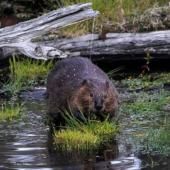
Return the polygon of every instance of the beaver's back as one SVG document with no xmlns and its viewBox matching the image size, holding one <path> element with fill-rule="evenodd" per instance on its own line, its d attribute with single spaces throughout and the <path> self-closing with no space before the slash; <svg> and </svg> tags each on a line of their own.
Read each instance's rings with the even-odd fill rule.
<svg viewBox="0 0 170 170">
<path fill-rule="evenodd" d="M 56 83 L 61 86 L 66 86 L 66 88 L 70 88 L 66 85 L 68 85 L 72 88 L 80 85 L 81 81 L 85 79 L 97 79 L 101 81 L 104 81 L 109 80 L 106 74 L 89 60 L 90 59 L 79 57 L 73 57 L 75 58 L 64 59 L 66 60 L 59 61 L 55 67 L 51 72 L 48 77 L 47 82 L 47 89 L 49 85 L 50 87 L 54 81 L 58 81 Z"/>
</svg>

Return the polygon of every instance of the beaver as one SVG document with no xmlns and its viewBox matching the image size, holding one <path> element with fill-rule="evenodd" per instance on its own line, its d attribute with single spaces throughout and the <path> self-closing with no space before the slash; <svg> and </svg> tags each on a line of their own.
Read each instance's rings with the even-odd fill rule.
<svg viewBox="0 0 170 170">
<path fill-rule="evenodd" d="M 0 19 L 1 27 L 2 28 L 8 26 L 14 25 L 18 23 L 18 19 L 15 14 L 14 10 L 12 6 L 7 7 L 9 6 L 5 7 L 5 9 L 4 7 L 3 14 Z"/>
<path fill-rule="evenodd" d="M 116 111 L 118 107 L 118 93 L 112 82 L 108 77 L 106 73 L 100 69 L 97 65 L 93 64 L 90 59 L 85 58 L 81 57 L 72 57 L 74 58 L 69 58 L 59 61 L 49 74 L 47 78 L 47 100 L 48 112 L 51 117 L 55 120 L 55 124 L 61 121 L 62 111 L 67 110 L 71 111 L 76 117 L 81 119 L 82 112 L 86 118 L 92 113 L 95 113 L 96 117 L 103 121 L 105 113 L 109 113 L 110 118 L 114 117 Z"/>
</svg>

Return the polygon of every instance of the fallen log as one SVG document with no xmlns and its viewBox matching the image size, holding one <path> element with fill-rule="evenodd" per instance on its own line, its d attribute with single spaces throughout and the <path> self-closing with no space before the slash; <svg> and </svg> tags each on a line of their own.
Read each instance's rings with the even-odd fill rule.
<svg viewBox="0 0 170 170">
<path fill-rule="evenodd" d="M 40 43 L 36 43 L 32 42 L 32 39 L 40 36 L 54 29 L 58 29 L 72 24 L 75 23 L 95 17 L 98 13 L 97 11 L 93 11 L 91 8 L 91 3 L 87 3 L 85 4 L 78 4 L 58 9 L 43 15 L 37 18 L 28 21 L 22 22 L 16 25 L 7 27 L 0 29 L 0 55 L 4 57 L 10 54 L 10 53 L 17 52 L 24 54 L 29 57 L 31 57 L 37 59 L 43 59 L 45 60 L 51 57 L 57 57 L 61 58 L 63 57 L 67 57 L 67 54 L 51 46 L 43 45 L 38 44 Z"/>
<path fill-rule="evenodd" d="M 161 58 L 165 57 L 170 59 L 170 30 L 167 30 L 163 31 L 158 31 L 146 33 L 110 33 L 106 34 L 106 38 L 102 40 L 98 34 L 90 34 L 72 39 L 58 39 L 54 41 L 42 42 L 56 48 L 62 51 L 66 51 L 70 53 L 70 56 L 74 56 L 79 55 L 87 57 L 91 57 L 96 60 L 108 59 L 111 60 L 130 60 L 143 59 L 148 54 L 153 57 Z"/>
<path fill-rule="evenodd" d="M 56 10 L 35 19 L 21 23 L 20 23 L 15 26 L 0 29 L 0 47 L 4 47 L 0 51 L 0 56 L 6 56 L 10 55 L 15 52 L 22 53 L 30 57 L 38 59 L 61 58 L 71 56 L 75 56 L 79 55 L 92 58 L 95 60 L 100 60 L 104 59 L 113 60 L 132 60 L 143 59 L 148 54 L 153 57 L 160 59 L 165 58 L 170 58 L 170 30 L 158 31 L 146 33 L 107 33 L 104 37 L 104 39 L 101 39 L 101 35 L 97 34 L 90 34 L 75 38 L 70 39 L 68 38 L 57 39 L 52 41 L 38 42 L 32 42 L 31 40 L 36 37 L 40 36 L 54 28 L 59 29 L 61 28 L 79 21 L 88 19 L 96 16 L 99 12 L 92 11 L 90 2 L 87 4 L 79 4 Z"/>
</svg>

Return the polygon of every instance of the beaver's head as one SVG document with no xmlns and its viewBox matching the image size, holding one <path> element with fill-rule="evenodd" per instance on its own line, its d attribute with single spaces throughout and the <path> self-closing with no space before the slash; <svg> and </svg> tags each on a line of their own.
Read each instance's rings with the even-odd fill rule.
<svg viewBox="0 0 170 170">
<path fill-rule="evenodd" d="M 73 94 L 73 95 L 70 99 L 69 103 L 70 107 L 72 110 L 76 110 L 82 112 L 86 115 L 89 113 L 96 113 L 96 115 L 103 116 L 104 114 L 102 113 L 109 113 L 112 117 L 114 113 L 118 106 L 118 94 L 111 83 L 111 82 L 108 81 L 102 82 L 97 79 L 87 79 L 83 81 L 82 82 L 80 86 Z"/>
</svg>

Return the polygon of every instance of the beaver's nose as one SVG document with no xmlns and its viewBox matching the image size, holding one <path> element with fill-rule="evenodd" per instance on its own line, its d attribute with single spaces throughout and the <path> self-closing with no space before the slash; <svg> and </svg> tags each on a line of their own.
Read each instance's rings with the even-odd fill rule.
<svg viewBox="0 0 170 170">
<path fill-rule="evenodd" d="M 97 111 L 100 111 L 102 109 L 102 105 L 96 105 L 95 107 Z"/>
<path fill-rule="evenodd" d="M 102 110 L 103 105 L 103 101 L 99 98 L 98 97 L 95 101 L 95 108 L 97 112 L 98 110 L 98 112 Z"/>
</svg>

